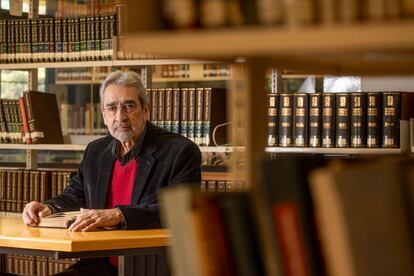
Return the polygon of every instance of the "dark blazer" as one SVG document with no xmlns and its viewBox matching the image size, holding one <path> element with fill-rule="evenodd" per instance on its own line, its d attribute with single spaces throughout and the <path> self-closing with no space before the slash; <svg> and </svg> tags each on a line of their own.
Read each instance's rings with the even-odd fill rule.
<svg viewBox="0 0 414 276">
<path fill-rule="evenodd" d="M 124 229 L 135 229 L 156 228 L 161 226 L 157 198 L 158 192 L 162 187 L 173 186 L 183 183 L 199 183 L 201 179 L 201 154 L 198 146 L 188 139 L 179 135 L 168 132 L 148 122 L 142 147 L 137 160 L 138 167 L 134 182 L 131 200 L 131 205 L 118 206 L 125 217 Z M 116 160 L 112 153 L 110 145 L 114 138 L 109 135 L 92 142 L 86 147 L 83 159 L 77 174 L 72 177 L 69 185 L 62 194 L 45 202 L 60 211 L 79 210 L 80 207 L 92 209 L 103 209 L 107 207 L 108 190 L 111 182 L 114 165 Z"/>
</svg>

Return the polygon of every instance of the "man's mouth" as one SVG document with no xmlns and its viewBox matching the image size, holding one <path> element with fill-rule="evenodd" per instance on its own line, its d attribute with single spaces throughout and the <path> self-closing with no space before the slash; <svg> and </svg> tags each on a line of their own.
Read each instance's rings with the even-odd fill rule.
<svg viewBox="0 0 414 276">
<path fill-rule="evenodd" d="M 117 126 L 116 129 L 121 131 L 125 130 L 129 130 L 130 128 L 130 127 L 126 125 L 124 126 Z"/>
</svg>

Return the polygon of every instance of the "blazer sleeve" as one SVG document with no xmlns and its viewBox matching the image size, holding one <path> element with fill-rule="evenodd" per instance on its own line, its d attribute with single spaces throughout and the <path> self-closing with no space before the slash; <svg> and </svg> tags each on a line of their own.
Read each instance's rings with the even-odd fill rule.
<svg viewBox="0 0 414 276">
<path fill-rule="evenodd" d="M 172 163 L 168 186 L 175 186 L 184 183 L 195 184 L 201 182 L 201 154 L 198 146 L 193 143 L 188 143 L 177 153 L 175 158 Z M 123 214 L 125 219 L 125 224 L 121 227 L 124 229 L 143 229 L 158 228 L 162 227 L 160 219 L 159 208 L 157 200 L 157 194 L 153 194 L 151 198 L 147 198 L 138 205 L 125 205 L 117 206 Z"/>
</svg>

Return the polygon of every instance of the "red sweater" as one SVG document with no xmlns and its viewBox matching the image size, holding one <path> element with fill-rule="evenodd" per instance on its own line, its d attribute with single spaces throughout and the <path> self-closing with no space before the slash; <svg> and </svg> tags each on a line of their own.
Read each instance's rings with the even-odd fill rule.
<svg viewBox="0 0 414 276">
<path fill-rule="evenodd" d="M 121 165 L 118 159 L 115 163 L 114 170 L 111 183 L 110 190 L 108 194 L 108 201 L 107 208 L 113 208 L 118 205 L 128 205 L 131 203 L 131 199 L 136 172 L 138 165 L 135 159 L 131 159 L 125 166 L 121 166 Z M 118 267 L 118 259 L 116 256 L 112 256 L 108 259 L 112 265 Z"/>
</svg>

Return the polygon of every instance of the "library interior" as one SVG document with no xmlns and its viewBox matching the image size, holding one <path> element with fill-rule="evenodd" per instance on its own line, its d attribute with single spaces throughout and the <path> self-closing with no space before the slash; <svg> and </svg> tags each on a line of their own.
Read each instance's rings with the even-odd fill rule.
<svg viewBox="0 0 414 276">
<path fill-rule="evenodd" d="M 52 275 L 63 272 L 81 260 L 117 258 L 115 269 L 117 275 L 184 275 L 365 276 L 414 275 L 414 0 L 42 0 L 0 0 L 0 275 Z M 193 183 L 175 183 L 188 167 L 178 162 L 167 181 L 152 191 L 134 187 L 130 205 L 139 209 L 154 208 L 162 227 L 109 227 L 93 231 L 73 232 L 63 229 L 82 216 L 82 211 L 63 223 L 61 228 L 27 226 L 22 219 L 22 213 L 29 202 L 45 202 L 71 190 L 78 184 L 88 190 L 84 165 L 91 145 L 109 139 L 108 120 L 100 88 L 108 75 L 115 71 L 132 72 L 140 78 L 147 99 L 148 119 L 142 136 L 153 130 L 187 141 L 201 154 L 201 178 Z M 153 179 L 154 169 L 147 172 L 139 148 L 136 178 Z M 115 106 L 116 116 L 130 116 L 127 103 Z M 122 206 L 117 209 L 125 219 L 122 225 L 130 224 Z M 99 171 L 96 175 L 105 174 L 114 182 L 114 172 Z M 154 154 L 154 164 L 166 164 Z M 133 202 L 137 190 L 145 194 Z M 55 207 L 47 205 L 54 214 Z"/>
</svg>

